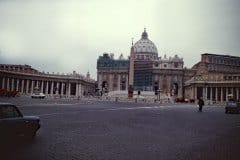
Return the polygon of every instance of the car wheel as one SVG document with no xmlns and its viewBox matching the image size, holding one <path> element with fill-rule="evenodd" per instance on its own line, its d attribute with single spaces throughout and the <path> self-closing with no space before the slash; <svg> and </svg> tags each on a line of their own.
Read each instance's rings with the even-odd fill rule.
<svg viewBox="0 0 240 160">
<path fill-rule="evenodd" d="M 226 115 L 228 112 L 228 110 L 225 110 Z"/>
</svg>

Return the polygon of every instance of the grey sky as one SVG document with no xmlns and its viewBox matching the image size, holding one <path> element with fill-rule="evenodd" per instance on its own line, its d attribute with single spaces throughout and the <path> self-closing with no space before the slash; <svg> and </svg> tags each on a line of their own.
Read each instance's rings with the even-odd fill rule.
<svg viewBox="0 0 240 160">
<path fill-rule="evenodd" d="M 109 52 L 114 53 L 116 58 L 123 52 L 124 57 L 129 56 L 132 36 L 135 42 L 139 40 L 145 26 L 150 40 L 152 40 L 158 48 L 159 56 L 173 56 L 177 54 L 184 58 L 185 66 L 190 67 L 200 60 L 200 54 L 205 53 L 227 54 L 231 55 L 240 56 L 240 35 L 239 31 L 240 25 L 239 16 L 240 1 L 236 0 L 122 0 L 120 1 L 110 0 L 6 0 L 0 0 L 0 63 L 28 64 L 41 71 L 58 72 L 63 72 L 67 73 L 75 70 L 85 75 L 89 70 L 94 79 L 96 76 L 96 63 L 98 56 L 105 52 Z"/>
</svg>

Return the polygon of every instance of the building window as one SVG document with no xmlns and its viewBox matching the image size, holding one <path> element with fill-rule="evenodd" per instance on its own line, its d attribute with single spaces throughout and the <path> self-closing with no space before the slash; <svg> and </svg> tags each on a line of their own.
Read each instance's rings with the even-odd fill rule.
<svg viewBox="0 0 240 160">
<path fill-rule="evenodd" d="M 167 64 L 164 64 L 164 68 L 167 68 Z"/>
<path fill-rule="evenodd" d="M 178 68 L 178 63 L 176 62 L 174 62 L 174 67 L 177 68 Z"/>
</svg>

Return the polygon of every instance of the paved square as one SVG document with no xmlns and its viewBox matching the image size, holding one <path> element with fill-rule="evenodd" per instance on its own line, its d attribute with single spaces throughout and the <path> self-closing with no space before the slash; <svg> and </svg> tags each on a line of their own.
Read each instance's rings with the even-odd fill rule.
<svg viewBox="0 0 240 160">
<path fill-rule="evenodd" d="M 61 159 L 70 160 L 90 160 L 88 159 L 97 160 L 157 160 L 161 159 L 168 160 L 178 159 L 187 160 L 185 159 L 230 160 L 239 159 L 240 135 L 240 114 L 224 114 L 224 106 L 205 106 L 202 113 L 198 112 L 196 105 L 184 104 L 162 104 L 132 103 L 93 101 L 89 102 L 76 100 L 54 99 L 31 99 L 26 97 L 24 98 L 1 98 L 0 102 L 10 102 L 19 106 L 20 110 L 26 115 L 38 115 L 41 119 L 41 127 L 34 141 L 28 142 L 20 141 L 6 146 L 2 146 L 0 159 L 5 159 L 24 160 L 28 159 L 41 160 Z"/>
</svg>

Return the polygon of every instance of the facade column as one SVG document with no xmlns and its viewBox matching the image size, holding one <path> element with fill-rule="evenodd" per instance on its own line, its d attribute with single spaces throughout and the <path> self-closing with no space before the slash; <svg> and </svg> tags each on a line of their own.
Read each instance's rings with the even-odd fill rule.
<svg viewBox="0 0 240 160">
<path fill-rule="evenodd" d="M 5 88 L 5 78 L 3 76 L 2 81 L 2 88 Z"/>
<path fill-rule="evenodd" d="M 50 94 L 52 97 L 53 93 L 53 87 L 54 83 L 55 82 L 51 81 L 51 87 Z"/>
<path fill-rule="evenodd" d="M 237 86 L 236 90 L 237 94 L 236 92 L 236 100 L 239 100 L 239 88 Z"/>
<path fill-rule="evenodd" d="M 126 85 L 126 89 L 124 90 L 128 91 L 128 75 L 126 75 L 126 83 L 125 81 Z"/>
<path fill-rule="evenodd" d="M 34 80 L 32 80 L 31 83 L 31 94 L 33 94 L 34 82 Z"/>
<path fill-rule="evenodd" d="M 11 83 L 11 91 L 15 90 L 14 89 L 14 78 L 12 78 Z"/>
<path fill-rule="evenodd" d="M 206 85 L 205 90 L 205 99 L 208 100 L 207 98 L 208 88 Z"/>
<path fill-rule="evenodd" d="M 118 85 L 117 90 L 120 91 L 121 89 L 121 81 L 120 77 L 121 79 L 121 74 L 118 75 L 118 78 L 117 87 Z"/>
<path fill-rule="evenodd" d="M 19 79 L 17 79 L 16 90 L 17 91 L 19 91 Z"/>
<path fill-rule="evenodd" d="M 24 81 L 25 83 L 24 79 L 22 79 L 21 84 L 21 93 L 25 92 L 24 91 Z"/>
<path fill-rule="evenodd" d="M 48 91 L 49 85 L 47 80 L 46 83 L 45 94 L 48 95 Z"/>
<path fill-rule="evenodd" d="M 223 88 L 221 86 L 221 92 L 220 90 L 221 94 L 221 103 L 223 103 Z"/>
<path fill-rule="evenodd" d="M 27 80 L 26 85 L 26 92 L 28 95 L 29 91 L 29 80 Z"/>
<path fill-rule="evenodd" d="M 215 100 L 217 104 L 218 98 L 218 87 L 215 87 Z"/>
<path fill-rule="evenodd" d="M 114 88 L 113 87 L 114 75 L 110 74 L 109 75 L 109 79 L 107 79 L 107 83 L 108 87 L 107 85 L 108 91 L 113 91 Z"/>
<path fill-rule="evenodd" d="M 228 87 L 226 87 L 226 103 L 228 100 Z"/>
<path fill-rule="evenodd" d="M 44 81 L 42 79 L 41 84 L 41 93 L 43 93 L 43 91 Z"/>
</svg>

